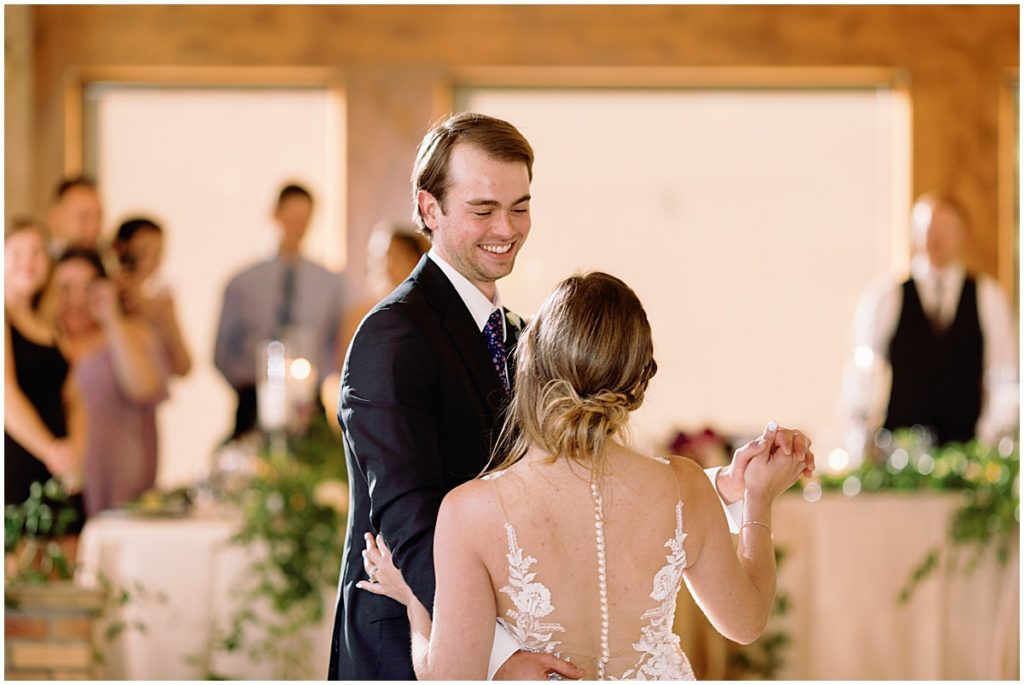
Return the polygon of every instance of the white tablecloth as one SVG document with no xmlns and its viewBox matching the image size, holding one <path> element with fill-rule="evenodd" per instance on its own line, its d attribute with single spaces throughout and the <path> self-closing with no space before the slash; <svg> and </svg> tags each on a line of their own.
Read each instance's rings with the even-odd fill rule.
<svg viewBox="0 0 1024 685">
<path fill-rule="evenodd" d="M 788 594 L 791 610 L 784 618 L 773 618 L 768 630 L 783 629 L 792 641 L 780 650 L 784 665 L 776 677 L 789 680 L 990 679 L 1019 679 L 1019 543 L 1015 538 L 1010 561 L 1003 567 L 990 550 L 970 576 L 944 566 L 920 584 L 910 603 L 897 605 L 896 598 L 911 572 L 934 546 L 950 553 L 947 530 L 950 514 L 959 506 L 960 494 L 884 494 L 846 496 L 831 493 L 811 504 L 797 495 L 785 495 L 776 502 L 773 514 L 774 540 L 787 553 L 779 569 L 778 591 Z M 675 628 L 699 678 L 722 679 L 729 676 L 728 651 L 737 649 L 713 629 L 685 591 L 678 602 Z"/>
<path fill-rule="evenodd" d="M 146 519 L 105 515 L 88 521 L 80 537 L 78 557 L 80 566 L 75 579 L 86 585 L 95 585 L 100 572 L 115 583 L 130 588 L 139 580 L 150 593 L 165 593 L 167 602 L 145 600 L 128 602 L 118 615 L 129 624 L 137 619 L 146 625 L 145 633 L 129 629 L 116 638 L 107 651 L 103 677 L 110 679 L 201 679 L 206 675 L 201 665 L 188 662 L 190 656 L 202 657 L 207 651 L 210 635 L 215 626 L 227 631 L 237 604 L 231 592 L 252 561 L 252 551 L 227 542 L 238 526 L 236 521 L 218 518 Z M 244 654 L 218 653 L 209 656 L 208 667 L 217 674 L 240 679 L 270 679 L 274 677 L 273 664 L 253 661 Z M 310 629 L 312 652 L 308 677 L 319 679 L 326 675 L 334 610 L 334 592 L 325 592 L 325 615 L 321 624 Z"/>
<path fill-rule="evenodd" d="M 960 504 L 960 494 L 892 494 L 862 494 L 853 498 L 830 493 L 814 504 L 792 495 L 779 499 L 773 515 L 776 543 L 788 551 L 780 571 L 779 588 L 789 594 L 793 608 L 785 623 L 794 641 L 786 650 L 786 667 L 781 677 L 796 679 L 1016 679 L 1019 673 L 1019 544 L 1015 541 L 1011 562 L 1001 567 L 990 552 L 969 576 L 944 566 L 919 585 L 911 601 L 901 606 L 894 601 L 911 572 L 934 546 L 950 551 L 947 532 L 950 515 Z"/>
</svg>

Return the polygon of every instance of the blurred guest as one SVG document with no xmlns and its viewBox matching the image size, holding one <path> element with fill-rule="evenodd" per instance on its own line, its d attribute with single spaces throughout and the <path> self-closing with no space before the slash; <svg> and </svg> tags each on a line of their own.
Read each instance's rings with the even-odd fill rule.
<svg viewBox="0 0 1024 685">
<path fill-rule="evenodd" d="M 430 246 L 426 238 L 411 225 L 403 224 L 379 223 L 373 230 L 368 242 L 366 286 L 364 298 L 347 313 L 338 352 L 338 366 L 343 365 L 345 353 L 359 323 L 375 304 L 406 279 Z"/>
<path fill-rule="evenodd" d="M 56 258 L 68 247 L 76 247 L 97 250 L 102 227 L 102 214 L 100 198 L 95 182 L 91 178 L 84 176 L 64 178 L 58 185 L 48 216 L 48 226 L 52 235 L 50 253 Z"/>
<path fill-rule="evenodd" d="M 5 236 L 5 355 L 5 504 L 19 504 L 28 499 L 31 483 L 44 483 L 51 478 L 59 479 L 69 492 L 78 492 L 81 482 L 81 470 L 86 438 L 86 419 L 81 397 L 74 380 L 69 374 L 69 364 L 57 346 L 55 331 L 40 314 L 36 304 L 49 276 L 50 263 L 43 231 L 31 221 L 18 221 Z M 79 529 L 84 519 L 81 495 L 75 495 L 70 502 L 80 515 L 72 529 Z"/>
<path fill-rule="evenodd" d="M 911 220 L 915 252 L 911 266 L 911 277 L 901 283 L 888 280 L 869 289 L 861 299 L 855 323 L 854 367 L 846 385 L 846 402 L 852 426 L 850 446 L 855 449 L 868 444 L 879 425 L 891 430 L 919 425 L 928 429 L 939 444 L 955 441 L 967 441 L 976 436 L 991 443 L 1015 429 L 1018 410 L 1017 385 L 1017 335 L 1007 298 L 992 278 L 967 272 L 962 258 L 966 234 L 966 213 L 953 198 L 935 194 L 924 194 L 913 205 Z M 891 369 L 891 384 L 887 392 L 883 384 L 886 368 Z"/>
<path fill-rule="evenodd" d="M 273 217 L 280 229 L 278 252 L 274 257 L 247 268 L 231 279 L 225 290 L 215 346 L 214 363 L 237 394 L 235 422 L 230 438 L 237 438 L 254 428 L 257 420 L 256 377 L 261 347 L 271 340 L 301 340 L 308 349 L 307 353 L 319 372 L 319 381 L 336 369 L 336 352 L 344 302 L 341 276 L 301 256 L 300 249 L 312 216 L 314 198 L 303 186 L 291 184 L 280 190 Z"/>
<path fill-rule="evenodd" d="M 430 247 L 429 242 L 413 225 L 381 222 L 374 227 L 368 243 L 366 288 L 364 298 L 346 314 L 337 350 L 336 371 L 328 375 L 321 384 L 321 402 L 324 406 L 329 425 L 341 432 L 336 418 L 341 369 L 350 342 L 363 318 L 378 302 L 406 279 Z"/>
<path fill-rule="evenodd" d="M 186 375 L 192 367 L 191 356 L 179 326 L 173 295 L 168 286 L 160 281 L 158 271 L 162 260 L 164 239 L 162 229 L 154 220 L 140 216 L 121 223 L 112 246 L 121 266 L 117 279 L 123 308 L 127 314 L 139 317 L 149 323 L 163 344 L 171 373 L 180 376 Z"/>
<path fill-rule="evenodd" d="M 157 468 L 157 433 L 155 411 L 157 404 L 166 398 L 167 369 L 161 342 L 143 321 L 122 312 L 115 287 L 107 278 L 101 259 L 95 251 L 81 248 L 70 248 L 57 261 L 51 284 L 62 346 L 72 365 L 74 376 L 85 400 L 88 419 L 88 439 L 85 457 L 85 477 L 83 489 L 87 514 L 92 515 L 136 498 L 154 485 Z"/>
</svg>

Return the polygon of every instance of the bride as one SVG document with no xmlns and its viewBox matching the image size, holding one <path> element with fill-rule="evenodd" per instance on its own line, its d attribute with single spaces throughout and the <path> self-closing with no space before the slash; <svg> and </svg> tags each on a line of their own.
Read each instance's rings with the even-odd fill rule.
<svg viewBox="0 0 1024 685">
<path fill-rule="evenodd" d="M 433 619 L 394 567 L 386 541 L 367 535 L 366 564 L 373 582 L 362 581 L 358 587 L 405 604 L 412 629 L 412 660 L 419 679 L 485 679 L 496 617 L 524 650 L 549 653 L 572 662 L 590 679 L 693 679 L 692 671 L 672 629 L 677 594 L 683 581 L 715 628 L 730 640 L 747 644 L 763 631 L 775 593 L 775 568 L 771 532 L 771 503 L 799 477 L 805 462 L 773 449 L 775 424 L 741 450 L 758 453 L 748 466 L 738 549 L 734 549 L 719 498 L 698 464 L 682 457 L 648 457 L 629 449 L 620 439 L 630 413 L 639 407 L 656 368 L 649 323 L 638 297 L 622 281 L 607 274 L 593 273 L 564 280 L 551 294 L 518 341 L 515 392 L 496 454 L 507 454 L 487 475 L 452 490 L 440 506 L 433 551 L 437 581 Z"/>
</svg>

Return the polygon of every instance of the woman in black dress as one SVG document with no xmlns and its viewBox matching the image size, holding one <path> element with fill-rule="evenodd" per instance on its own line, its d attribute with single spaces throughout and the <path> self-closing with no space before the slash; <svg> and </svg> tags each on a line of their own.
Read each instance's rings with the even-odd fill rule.
<svg viewBox="0 0 1024 685">
<path fill-rule="evenodd" d="M 21 503 L 28 499 L 32 482 L 44 483 L 51 478 L 57 478 L 72 495 L 71 504 L 79 514 L 68 533 L 80 529 L 84 518 L 80 495 L 82 463 L 85 442 L 86 418 L 78 391 L 70 376 L 68 363 L 58 348 L 53 329 L 39 313 L 39 299 L 49 275 L 50 264 L 43 232 L 31 222 L 19 222 L 5 236 L 5 309 L 7 325 L 5 331 L 5 458 L 5 505 Z"/>
</svg>

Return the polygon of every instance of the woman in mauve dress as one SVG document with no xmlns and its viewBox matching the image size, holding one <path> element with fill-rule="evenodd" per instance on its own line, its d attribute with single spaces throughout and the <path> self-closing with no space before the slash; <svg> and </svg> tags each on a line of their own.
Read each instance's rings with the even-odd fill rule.
<svg viewBox="0 0 1024 685">
<path fill-rule="evenodd" d="M 154 486 L 157 468 L 156 406 L 167 397 L 167 364 L 160 340 L 146 323 L 122 312 L 114 284 L 107 280 L 101 257 L 93 250 L 71 248 L 58 259 L 52 281 L 54 309 L 62 346 L 72 363 L 73 373 L 85 401 L 89 426 L 85 462 L 84 496 L 86 512 L 90 516 L 132 500 Z"/>
</svg>

